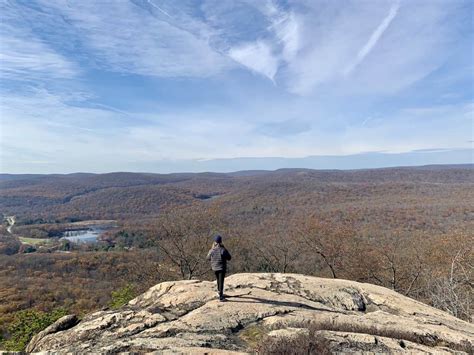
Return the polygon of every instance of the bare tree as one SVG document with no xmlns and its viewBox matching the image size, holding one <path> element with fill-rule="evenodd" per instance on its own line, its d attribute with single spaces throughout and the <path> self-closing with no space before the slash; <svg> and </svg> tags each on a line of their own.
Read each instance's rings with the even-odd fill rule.
<svg viewBox="0 0 474 355">
<path fill-rule="evenodd" d="M 274 215 L 272 218 L 267 218 L 259 227 L 257 231 L 258 238 L 253 240 L 251 245 L 258 260 L 260 260 L 259 265 L 259 271 L 281 272 L 285 273 L 291 271 L 295 271 L 296 263 L 301 256 L 301 244 L 297 242 L 298 234 L 292 233 L 292 231 L 282 225 L 287 224 L 287 221 Z"/>
<path fill-rule="evenodd" d="M 351 241 L 355 234 L 353 229 L 342 224 L 332 224 L 328 222 L 321 221 L 314 217 L 312 217 L 298 224 L 298 230 L 300 234 L 301 240 L 305 247 L 320 257 L 329 270 L 332 278 L 338 278 L 339 272 L 343 271 L 344 267 L 345 258 L 351 245 Z"/>
<path fill-rule="evenodd" d="M 182 279 L 191 279 L 195 277 L 201 276 L 208 272 L 208 264 L 205 257 L 212 241 L 211 236 L 217 229 L 217 223 L 215 214 L 209 210 L 181 210 L 177 209 L 168 213 L 160 219 L 160 237 L 158 243 L 159 248 L 169 261 L 178 268 Z"/>
<path fill-rule="evenodd" d="M 367 280 L 391 289 L 408 296 L 414 296 L 419 290 L 420 286 L 419 282 L 422 276 L 425 265 L 423 254 L 417 244 L 419 240 L 418 236 L 393 233 L 395 234 L 380 235 L 370 241 L 372 252 L 369 257 L 373 258 L 371 266 L 366 265 L 368 276 Z"/>
<path fill-rule="evenodd" d="M 458 250 L 452 259 L 448 276 L 441 277 L 431 280 L 429 289 L 430 299 L 434 307 L 444 310 L 456 317 L 471 321 L 473 316 L 473 294 L 474 289 L 473 274 L 474 267 L 473 262 L 472 248 L 466 247 Z"/>
</svg>

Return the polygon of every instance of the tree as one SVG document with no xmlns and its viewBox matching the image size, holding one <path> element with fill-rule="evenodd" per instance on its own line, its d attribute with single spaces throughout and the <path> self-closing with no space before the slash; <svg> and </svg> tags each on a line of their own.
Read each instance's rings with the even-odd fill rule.
<svg viewBox="0 0 474 355">
<path fill-rule="evenodd" d="M 71 249 L 71 242 L 67 239 L 62 239 L 61 242 L 61 246 L 60 244 L 59 250 L 66 251 L 70 251 Z"/>
<path fill-rule="evenodd" d="M 431 302 L 434 307 L 441 309 L 457 317 L 468 321 L 472 321 L 473 308 L 474 304 L 472 297 L 474 290 L 473 273 L 474 267 L 472 251 L 472 247 L 466 246 L 457 251 L 452 258 L 449 273 L 447 276 L 432 278 L 430 281 L 429 293 Z"/>
<path fill-rule="evenodd" d="M 22 244 L 21 243 L 16 237 L 14 237 L 7 235 L 0 235 L 0 255 L 13 255 L 19 252 L 20 249 Z"/>
<path fill-rule="evenodd" d="M 253 234 L 258 237 L 248 239 L 247 243 L 252 250 L 256 260 L 255 271 L 274 272 L 294 272 L 298 271 L 296 265 L 298 261 L 301 257 L 302 251 L 299 234 L 293 231 L 288 229 L 287 220 L 280 215 L 273 215 L 263 220 Z M 246 264 L 252 261 L 246 260 Z"/>
<path fill-rule="evenodd" d="M 330 273 L 333 278 L 338 278 L 339 272 L 344 271 L 344 263 L 349 250 L 355 236 L 354 230 L 349 226 L 342 223 L 332 223 L 320 220 L 315 217 L 310 217 L 295 225 L 301 236 L 302 244 L 322 259 L 324 265 L 329 269 Z"/>
<path fill-rule="evenodd" d="M 419 291 L 424 270 L 426 266 L 425 256 L 422 250 L 424 242 L 424 235 L 412 234 L 407 234 L 394 232 L 369 238 L 367 245 L 367 253 L 364 253 L 362 263 L 366 270 L 367 274 L 366 280 L 391 289 L 408 296 L 415 296 Z"/>
<path fill-rule="evenodd" d="M 177 209 L 160 218 L 160 234 L 158 243 L 159 249 L 167 258 L 171 263 L 178 267 L 180 275 L 182 279 L 190 279 L 204 274 L 209 271 L 208 263 L 205 257 L 211 245 L 212 239 L 212 235 L 217 232 L 217 219 L 214 210 L 185 211 Z"/>
</svg>

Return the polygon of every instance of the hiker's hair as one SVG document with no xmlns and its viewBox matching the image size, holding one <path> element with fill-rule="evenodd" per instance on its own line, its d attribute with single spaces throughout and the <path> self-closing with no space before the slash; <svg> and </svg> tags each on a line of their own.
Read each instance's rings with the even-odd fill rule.
<svg viewBox="0 0 474 355">
<path fill-rule="evenodd" d="M 212 248 L 217 248 L 215 247 L 219 246 L 223 247 L 223 243 L 221 243 L 223 242 L 219 243 L 215 241 L 214 241 L 212 245 Z"/>
</svg>

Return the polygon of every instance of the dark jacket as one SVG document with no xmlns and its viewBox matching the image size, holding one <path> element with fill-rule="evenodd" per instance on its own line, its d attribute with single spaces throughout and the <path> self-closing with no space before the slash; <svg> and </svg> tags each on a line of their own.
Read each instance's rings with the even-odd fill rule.
<svg viewBox="0 0 474 355">
<path fill-rule="evenodd" d="M 211 261 L 211 267 L 213 271 L 226 271 L 227 261 L 231 260 L 231 256 L 230 254 L 225 247 L 221 246 L 216 246 L 218 247 L 213 248 L 208 252 L 207 259 Z"/>
</svg>

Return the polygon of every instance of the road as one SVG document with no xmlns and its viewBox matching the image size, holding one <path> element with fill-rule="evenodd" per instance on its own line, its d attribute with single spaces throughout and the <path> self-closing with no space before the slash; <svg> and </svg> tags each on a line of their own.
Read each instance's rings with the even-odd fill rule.
<svg viewBox="0 0 474 355">
<path fill-rule="evenodd" d="M 8 233 L 12 234 L 12 229 L 15 223 L 15 216 L 6 216 L 5 218 L 7 222 L 10 225 L 7 228 Z"/>
</svg>

